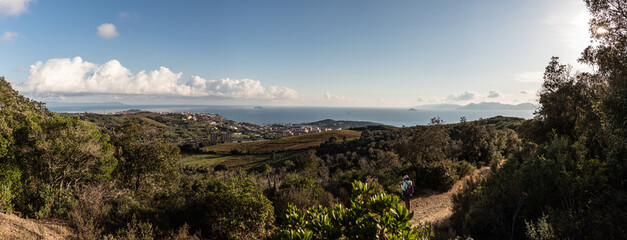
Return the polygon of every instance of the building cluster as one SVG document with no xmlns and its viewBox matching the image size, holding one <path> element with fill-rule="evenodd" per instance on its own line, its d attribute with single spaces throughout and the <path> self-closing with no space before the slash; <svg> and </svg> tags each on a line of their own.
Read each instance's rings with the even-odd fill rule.
<svg viewBox="0 0 627 240">
<path fill-rule="evenodd" d="M 316 133 L 326 131 L 334 130 L 335 129 L 327 128 L 322 128 L 315 126 L 304 125 L 296 124 L 275 124 L 271 126 L 276 126 L 277 131 L 275 131 L 275 137 L 278 138 L 293 136 L 297 136 L 306 134 L 311 133 Z M 341 128 L 339 128 L 335 130 L 341 130 Z"/>
<path fill-rule="evenodd" d="M 335 130 L 341 130 L 341 128 L 326 128 L 315 126 L 299 124 L 258 124 L 229 120 L 215 113 L 204 113 L 182 112 L 175 113 L 153 112 L 159 115 L 156 117 L 148 117 L 154 120 L 169 125 L 174 125 L 185 126 L 184 129 L 188 129 L 195 128 L 196 137 L 186 138 L 180 140 L 182 144 L 213 143 L 260 141 L 320 132 Z M 134 109 L 116 113 L 124 115 L 135 114 L 145 112 L 141 110 Z"/>
</svg>

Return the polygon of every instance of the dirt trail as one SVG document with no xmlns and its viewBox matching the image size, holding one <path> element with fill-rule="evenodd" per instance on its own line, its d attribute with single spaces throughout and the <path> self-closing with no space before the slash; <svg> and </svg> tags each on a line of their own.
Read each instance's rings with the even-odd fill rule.
<svg viewBox="0 0 627 240">
<path fill-rule="evenodd" d="M 428 189 L 420 190 L 411 201 L 411 208 L 414 213 L 414 218 L 411 220 L 413 226 L 421 223 L 437 224 L 447 222 L 452 214 L 452 201 L 451 196 L 461 190 L 464 186 L 465 181 L 471 177 L 468 176 L 455 183 L 453 187 L 447 192 L 442 193 L 433 191 Z M 490 172 L 490 167 L 483 167 L 473 173 L 472 177 L 476 179 L 479 177 L 486 177 Z"/>
<path fill-rule="evenodd" d="M 0 239 L 70 239 L 75 237 L 74 234 L 73 229 L 68 226 L 68 224 L 60 221 L 50 220 L 46 220 L 24 219 L 12 214 L 4 213 L 0 213 Z"/>
</svg>

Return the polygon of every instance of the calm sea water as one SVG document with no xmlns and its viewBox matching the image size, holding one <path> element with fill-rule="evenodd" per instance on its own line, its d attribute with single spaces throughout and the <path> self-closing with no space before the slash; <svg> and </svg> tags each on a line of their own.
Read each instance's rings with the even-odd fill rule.
<svg viewBox="0 0 627 240">
<path fill-rule="evenodd" d="M 533 110 L 425 110 L 409 111 L 405 108 L 360 108 L 342 107 L 338 108 L 324 107 L 270 107 L 256 108 L 252 106 L 183 106 L 161 105 L 126 105 L 122 106 L 79 106 L 49 107 L 50 111 L 71 113 L 82 112 L 107 113 L 135 109 L 139 109 L 158 112 L 186 112 L 209 113 L 217 113 L 228 119 L 238 121 L 264 124 L 279 123 L 304 123 L 327 119 L 339 120 L 368 121 L 396 126 L 427 125 L 432 117 L 439 117 L 447 123 L 457 123 L 461 117 L 465 117 L 469 120 L 474 120 L 496 116 L 504 116 L 519 117 L 527 119 L 533 117 Z"/>
</svg>

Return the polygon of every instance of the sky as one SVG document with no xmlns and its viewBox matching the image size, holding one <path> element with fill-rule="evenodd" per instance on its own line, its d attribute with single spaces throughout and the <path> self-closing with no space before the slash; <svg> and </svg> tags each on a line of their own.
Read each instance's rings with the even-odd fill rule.
<svg viewBox="0 0 627 240">
<path fill-rule="evenodd" d="M 259 1 L 162 1 L 0 0 L 0 72 L 21 94 L 46 102 L 119 102 L 129 104 L 191 104 L 214 105 L 311 106 L 406 107 L 443 103 L 458 104 L 485 102 L 517 103 L 536 102 L 544 69 L 553 55 L 582 72 L 589 68 L 576 63 L 581 51 L 590 43 L 587 24 L 589 17 L 583 1 L 567 0 L 520 0 L 502 1 L 482 0 L 396 1 L 363 0 Z"/>
</svg>

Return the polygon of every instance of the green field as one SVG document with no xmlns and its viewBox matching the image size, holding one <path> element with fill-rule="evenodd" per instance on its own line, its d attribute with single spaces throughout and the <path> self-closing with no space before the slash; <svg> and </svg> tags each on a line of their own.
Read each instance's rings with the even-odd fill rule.
<svg viewBox="0 0 627 240">
<path fill-rule="evenodd" d="M 196 166 L 211 167 L 222 163 L 230 169 L 238 168 L 247 170 L 260 167 L 265 164 L 268 164 L 273 167 L 278 167 L 283 166 L 284 162 L 288 160 L 294 161 L 300 155 L 307 154 L 307 150 L 295 150 L 297 151 L 292 151 L 277 153 L 274 154 L 274 160 L 273 158 L 273 154 L 240 155 L 230 155 L 208 154 L 193 155 L 182 158 L 181 163 L 185 166 Z"/>
<path fill-rule="evenodd" d="M 265 154 L 273 152 L 288 151 L 307 149 L 311 147 L 316 147 L 323 143 L 333 136 L 341 141 L 345 138 L 347 141 L 355 139 L 360 137 L 361 133 L 360 131 L 348 130 L 336 130 L 323 132 L 307 134 L 298 136 L 282 138 L 275 140 L 263 141 L 244 143 L 228 143 L 211 146 L 202 149 L 204 152 L 218 154 L 230 154 L 235 151 L 240 153 L 253 154 Z"/>
<path fill-rule="evenodd" d="M 230 157 L 230 156 L 211 154 L 202 154 L 198 155 L 193 155 L 185 157 L 180 162 L 184 165 L 210 166 L 213 165 L 218 164 L 224 161 L 228 161 Z"/>
</svg>

